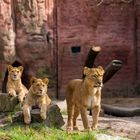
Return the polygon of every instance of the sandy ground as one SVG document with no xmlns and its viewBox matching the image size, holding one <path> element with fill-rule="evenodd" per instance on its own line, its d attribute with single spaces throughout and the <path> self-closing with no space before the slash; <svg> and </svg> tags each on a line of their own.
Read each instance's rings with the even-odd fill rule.
<svg viewBox="0 0 140 140">
<path fill-rule="evenodd" d="M 106 115 L 103 116 L 105 117 L 100 117 L 99 120 L 99 129 L 102 129 L 107 131 L 110 135 L 117 136 L 121 136 L 128 137 L 135 140 L 140 140 L 140 116 L 136 117 L 117 117 Z M 62 112 L 66 112 L 66 104 L 65 100 L 63 101 L 56 101 L 56 102 L 60 108 Z M 81 117 L 79 115 L 78 120 L 78 124 L 81 131 L 83 128 Z M 64 124 L 63 129 L 67 128 L 66 127 L 67 115 L 63 115 L 65 123 L 65 126 Z M 88 115 L 88 119 L 90 124 L 92 123 L 92 117 Z"/>
</svg>

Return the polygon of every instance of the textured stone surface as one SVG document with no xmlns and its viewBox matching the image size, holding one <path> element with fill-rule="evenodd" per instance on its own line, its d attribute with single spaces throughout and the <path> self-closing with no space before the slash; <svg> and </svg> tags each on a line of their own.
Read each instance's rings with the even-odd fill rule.
<svg viewBox="0 0 140 140">
<path fill-rule="evenodd" d="M 16 105 L 19 103 L 17 98 L 11 97 L 6 93 L 0 93 L 0 112 L 7 112 L 14 111 Z"/>
<path fill-rule="evenodd" d="M 0 42 L 1 46 L 0 47 L 3 48 L 3 52 L 2 57 L 3 57 L 5 61 L 9 62 L 13 60 L 15 56 L 15 34 L 14 25 L 12 17 L 12 12 L 11 7 L 12 3 L 11 0 L 6 0 L 8 1 L 1 1 L 0 4 L 0 32 L 1 30 L 0 35 Z"/>
<path fill-rule="evenodd" d="M 55 57 L 54 54 L 54 37 L 53 39 L 54 30 L 53 32 L 55 22 L 53 20 L 53 12 L 54 4 L 52 0 L 14 0 L 16 1 L 9 0 L 9 2 L 5 1 L 1 1 L 0 4 L 1 8 L 0 9 L 0 30 L 1 28 L 0 37 L 0 41 L 3 43 L 0 43 L 1 47 L 0 48 L 1 63 L 0 72 L 2 76 L 0 80 L 1 83 L 4 78 L 5 78 L 6 66 L 7 63 L 13 64 L 16 61 L 20 62 L 21 65 L 23 65 L 25 74 L 23 80 L 24 84 L 28 87 L 30 86 L 29 81 L 30 77 L 34 75 L 48 76 L 52 82 L 51 87 L 51 91 L 53 92 L 55 88 L 55 72 L 56 70 L 54 66 Z M 40 72 L 43 68 L 44 73 L 41 75 Z M 16 48 L 16 53 L 15 51 Z"/>
<path fill-rule="evenodd" d="M 32 109 L 31 114 L 32 119 L 31 123 L 39 122 L 43 122 L 44 123 L 49 127 L 57 127 L 59 128 L 63 126 L 64 124 L 63 118 L 61 112 L 60 113 L 60 108 L 54 103 L 52 104 L 48 107 L 47 116 L 47 118 L 44 122 L 40 116 L 39 109 Z M 12 112 L 14 110 L 9 110 L 11 111 L 10 113 L 12 114 L 10 114 L 7 112 L 1 112 L 0 115 L 0 127 L 3 127 L 8 125 L 12 123 L 24 123 L 23 120 L 23 115 L 22 111 L 18 111 Z"/>
<path fill-rule="evenodd" d="M 67 84 L 69 80 L 77 78 L 81 78 L 82 70 L 87 52 L 89 46 L 93 44 L 101 46 L 102 52 L 98 56 L 96 60 L 95 65 L 99 65 L 106 66 L 114 59 L 119 59 L 123 61 L 123 67 L 109 82 L 105 84 L 103 91 L 104 95 L 109 96 L 132 96 L 138 94 L 135 88 L 132 84 L 138 84 L 135 81 L 137 77 L 139 69 L 139 60 L 137 55 L 136 57 L 136 52 L 138 52 L 139 48 L 136 43 L 139 39 L 138 33 L 139 25 L 139 17 L 137 14 L 140 10 L 139 1 L 137 1 L 136 12 L 134 11 L 135 7 L 134 3 L 131 1 L 126 2 L 121 0 L 114 1 L 110 0 L 105 0 L 99 5 L 94 2 L 96 1 L 88 0 L 84 1 L 78 0 L 74 1 L 70 0 L 63 0 L 59 2 L 58 8 L 59 14 L 58 23 L 60 32 L 58 33 L 58 37 L 59 43 L 61 47 L 59 50 L 60 57 L 59 62 L 59 78 L 62 82 L 59 83 L 60 90 L 60 96 L 64 96 L 64 91 Z M 81 46 L 81 52 L 77 53 L 72 53 L 71 48 L 73 46 Z M 135 22 L 135 17 L 137 19 Z"/>
<path fill-rule="evenodd" d="M 60 108 L 55 104 L 51 104 L 48 108 L 47 115 L 47 119 L 43 122 L 46 123 L 47 126 L 52 127 L 59 127 L 59 128 L 64 125 L 64 123 L 62 115 L 60 112 Z M 31 112 L 32 122 L 41 122 L 43 121 L 40 116 L 39 109 L 33 109 Z M 12 118 L 13 122 L 23 122 L 23 116 L 22 111 L 15 113 L 15 116 Z"/>
<path fill-rule="evenodd" d="M 139 80 L 140 76 L 139 72 L 140 66 L 140 23 L 140 1 L 136 0 L 135 1 L 129 0 L 102 0 L 104 1 L 96 0 L 97 1 L 89 0 L 82 1 L 80 0 L 37 0 L 1 0 L 0 3 L 0 88 L 5 76 L 6 68 L 6 64 L 8 63 L 12 64 L 15 60 L 19 60 L 25 68 L 26 78 L 25 83 L 29 88 L 29 78 L 33 75 L 37 75 L 42 69 L 46 69 L 50 71 L 49 75 L 53 84 L 51 86 L 50 91 L 59 93 L 59 97 L 64 97 L 64 90 L 69 80 L 82 77 L 82 70 L 86 56 L 91 45 L 101 45 L 102 51 L 99 55 L 96 61 L 96 65 L 103 65 L 104 67 L 113 59 L 118 59 L 122 60 L 124 65 L 122 69 L 108 82 L 104 88 L 104 95 L 110 96 L 117 95 L 125 96 L 138 94 L 139 88 Z M 73 53 L 71 47 L 81 47 L 80 52 Z M 57 84 L 55 83 L 57 78 Z"/>
</svg>

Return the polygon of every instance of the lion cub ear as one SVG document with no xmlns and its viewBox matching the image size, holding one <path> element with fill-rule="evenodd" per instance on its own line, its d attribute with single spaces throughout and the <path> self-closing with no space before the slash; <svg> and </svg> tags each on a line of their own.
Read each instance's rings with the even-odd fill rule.
<svg viewBox="0 0 140 140">
<path fill-rule="evenodd" d="M 37 78 L 36 77 L 32 77 L 30 81 L 30 83 L 31 85 L 36 82 Z"/>
<path fill-rule="evenodd" d="M 86 67 L 84 67 L 84 73 L 83 71 L 84 75 L 88 75 L 90 72 L 90 68 Z"/>
<path fill-rule="evenodd" d="M 13 66 L 12 65 L 8 65 L 8 72 L 12 70 L 10 69 L 13 69 Z"/>
<path fill-rule="evenodd" d="M 98 66 L 98 69 L 102 70 L 104 74 L 104 70 L 102 66 Z"/>
<path fill-rule="evenodd" d="M 19 66 L 18 68 L 22 74 L 24 68 L 22 67 L 24 66 Z"/>
<path fill-rule="evenodd" d="M 42 79 L 42 81 L 46 84 L 47 86 L 49 82 L 49 79 L 47 78 Z"/>
</svg>

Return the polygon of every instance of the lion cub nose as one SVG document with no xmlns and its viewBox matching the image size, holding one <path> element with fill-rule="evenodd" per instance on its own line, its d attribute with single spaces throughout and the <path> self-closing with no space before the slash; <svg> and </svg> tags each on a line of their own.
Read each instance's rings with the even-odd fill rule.
<svg viewBox="0 0 140 140">
<path fill-rule="evenodd" d="M 100 81 L 98 81 L 98 85 L 101 85 L 103 83 Z"/>
<path fill-rule="evenodd" d="M 40 89 L 40 93 L 41 92 L 44 90 Z"/>
</svg>

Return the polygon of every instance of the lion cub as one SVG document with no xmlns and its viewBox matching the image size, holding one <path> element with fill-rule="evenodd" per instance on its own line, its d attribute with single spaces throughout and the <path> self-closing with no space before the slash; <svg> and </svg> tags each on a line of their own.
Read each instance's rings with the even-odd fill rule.
<svg viewBox="0 0 140 140">
<path fill-rule="evenodd" d="M 86 113 L 88 108 L 92 109 L 92 118 L 93 116 L 92 130 L 95 129 L 97 129 L 98 120 L 101 104 L 101 90 L 103 85 L 102 82 L 104 71 L 102 67 L 100 66 L 96 67 L 98 68 L 92 68 L 84 67 L 84 73 L 85 77 L 84 80 L 80 79 L 75 79 L 70 81 L 67 87 L 66 93 L 67 111 L 68 115 L 67 126 L 67 131 L 72 130 L 72 126 L 74 130 L 78 130 L 77 123 L 76 125 L 76 120 L 79 114 L 80 112 L 81 114 L 81 115 L 83 123 L 85 129 L 90 129 L 90 128 L 88 124 L 87 114 Z"/>
<path fill-rule="evenodd" d="M 23 100 L 25 96 L 28 92 L 27 88 L 22 84 L 21 78 L 23 71 L 23 67 L 21 66 L 17 67 L 14 67 L 10 65 L 8 67 L 8 79 L 7 83 L 6 88 L 8 94 L 14 97 L 16 97 L 18 93 L 18 98 L 20 102 L 23 102 Z"/>
<path fill-rule="evenodd" d="M 30 112 L 32 108 L 32 106 L 38 106 L 40 109 L 40 115 L 43 120 L 47 119 L 46 118 L 46 114 L 48 105 L 51 103 L 51 99 L 48 97 L 47 92 L 48 82 L 49 82 L 48 78 L 40 79 L 38 79 L 34 77 L 32 77 L 31 82 L 31 86 L 29 90 L 29 92 L 25 99 L 25 101 L 23 107 L 24 122 L 27 124 L 29 124 L 31 121 L 31 116 Z"/>
</svg>

